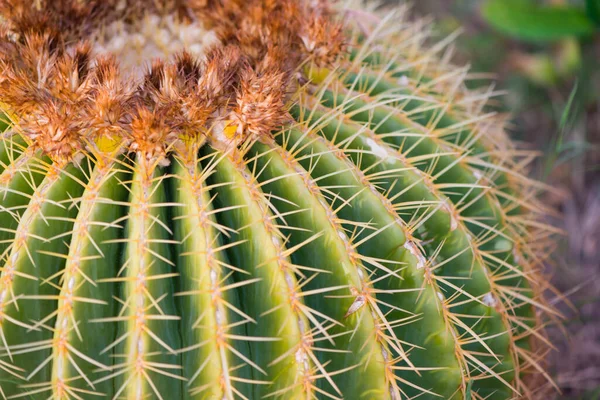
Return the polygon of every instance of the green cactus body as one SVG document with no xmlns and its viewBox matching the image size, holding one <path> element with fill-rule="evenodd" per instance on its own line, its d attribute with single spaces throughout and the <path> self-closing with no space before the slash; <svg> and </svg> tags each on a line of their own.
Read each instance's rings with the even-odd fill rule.
<svg viewBox="0 0 600 400">
<path fill-rule="evenodd" d="M 1 119 L 0 166 L 0 395 L 8 399 L 364 399 L 490 399 L 533 398 L 548 344 L 543 332 L 544 319 L 560 317 L 542 296 L 549 285 L 540 271 L 556 230 L 539 221 L 548 210 L 535 196 L 546 187 L 526 177 L 529 154 L 516 148 L 506 137 L 501 118 L 484 107 L 492 92 L 466 89 L 467 70 L 450 65 L 444 53 L 451 39 L 432 46 L 423 22 L 409 22 L 403 9 L 382 20 L 375 11 L 348 4 L 343 13 L 322 2 L 267 1 L 171 2 L 47 0 L 35 5 L 0 3 L 4 21 L 0 59 L 0 109 L 7 114 Z M 140 65 L 159 56 L 149 69 Z"/>
</svg>

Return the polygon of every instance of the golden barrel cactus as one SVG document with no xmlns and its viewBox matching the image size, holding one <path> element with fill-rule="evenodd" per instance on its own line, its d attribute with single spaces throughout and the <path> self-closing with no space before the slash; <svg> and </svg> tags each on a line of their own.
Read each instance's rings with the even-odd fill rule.
<svg viewBox="0 0 600 400">
<path fill-rule="evenodd" d="M 334 4 L 321 0 L 0 0 L 0 107 L 4 115 L 0 146 L 0 394 L 7 399 L 406 399 L 503 399 L 534 396 L 549 344 L 543 333 L 544 322 L 557 313 L 542 298 L 548 284 L 540 270 L 552 247 L 553 230 L 540 220 L 547 211 L 536 195 L 544 187 L 526 177 L 530 154 L 515 147 L 504 133 L 504 118 L 485 107 L 492 90 L 471 91 L 465 85 L 469 70 L 449 64 L 449 39 L 432 44 L 427 23 L 408 20 L 404 8 L 382 13 L 357 3 Z"/>
</svg>

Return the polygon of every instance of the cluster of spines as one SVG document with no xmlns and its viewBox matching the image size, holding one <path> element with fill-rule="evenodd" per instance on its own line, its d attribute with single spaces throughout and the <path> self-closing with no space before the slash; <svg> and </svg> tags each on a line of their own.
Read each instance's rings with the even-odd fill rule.
<svg viewBox="0 0 600 400">
<path fill-rule="evenodd" d="M 175 238 L 182 244 L 179 253 L 181 273 L 189 277 L 183 284 L 177 296 L 181 298 L 182 307 L 187 300 L 199 304 L 197 311 L 187 314 L 183 317 L 191 324 L 191 329 L 186 332 L 182 332 L 182 336 L 192 336 L 189 342 L 194 344 L 182 350 L 183 361 L 185 365 L 188 357 L 192 366 L 189 371 L 184 371 L 188 380 L 186 384 L 192 394 L 204 393 L 208 395 L 217 395 L 222 392 L 227 397 L 233 397 L 234 392 L 239 393 L 234 387 L 236 377 L 228 347 L 232 345 L 227 335 L 236 322 L 230 316 L 231 311 L 235 312 L 241 321 L 246 321 L 249 317 L 238 309 L 239 303 L 228 292 L 246 284 L 252 284 L 252 280 L 233 283 L 229 280 L 230 272 L 236 269 L 227 262 L 222 253 L 227 247 L 219 239 L 215 232 L 220 231 L 227 235 L 231 234 L 227 229 L 216 222 L 215 213 L 210 196 L 210 186 L 206 184 L 207 172 L 199 169 L 199 161 L 196 156 L 179 158 L 174 166 L 176 171 L 174 175 L 181 185 L 176 189 L 176 199 L 181 205 L 175 218 L 181 221 L 180 226 L 175 232 Z M 213 382 L 206 384 L 197 384 L 197 382 Z"/>
<path fill-rule="evenodd" d="M 110 196 L 108 203 L 130 207 L 132 211 L 108 225 L 138 232 L 106 243 L 122 242 L 139 256 L 145 232 L 169 236 L 175 228 L 163 226 L 169 209 L 182 209 L 182 201 L 169 202 L 134 196 L 135 188 L 163 192 L 158 182 L 176 181 L 174 192 L 194 181 L 191 198 L 211 209 L 213 192 L 220 206 L 204 215 L 182 214 L 172 221 L 206 218 L 196 225 L 208 233 L 206 247 L 233 257 L 247 243 L 235 239 L 245 231 L 268 242 L 276 257 L 238 272 L 239 266 L 222 259 L 211 266 L 211 305 L 219 304 L 217 293 L 273 283 L 283 280 L 290 296 L 281 307 L 291 307 L 294 325 L 310 322 L 311 327 L 300 340 L 310 360 L 305 381 L 274 390 L 264 373 L 245 372 L 250 369 L 267 372 L 269 365 L 258 365 L 230 343 L 235 340 L 269 346 L 279 344 L 278 333 L 285 325 L 278 326 L 271 337 L 232 333 L 209 334 L 215 322 L 200 323 L 180 329 L 208 329 L 208 341 L 218 342 L 205 360 L 215 355 L 214 348 L 225 349 L 219 376 L 210 378 L 226 398 L 251 397 L 257 393 L 284 398 L 297 391 L 309 396 L 349 397 L 356 388 L 372 395 L 402 398 L 415 395 L 460 397 L 469 391 L 474 398 L 533 395 L 519 375 L 539 367 L 541 354 L 528 347 L 531 339 L 545 340 L 531 309 L 554 313 L 536 292 L 542 289 L 536 269 L 546 248 L 530 245 L 530 237 L 547 239 L 550 229 L 532 218 L 544 209 L 515 199 L 515 193 L 523 193 L 528 182 L 518 172 L 524 165 L 513 163 L 509 143 L 486 143 L 482 116 L 463 107 L 473 95 L 462 90 L 461 72 L 445 72 L 438 64 L 432 71 L 427 64 L 434 54 L 415 50 L 415 59 L 386 59 L 381 38 L 373 53 L 365 53 L 339 71 L 331 71 L 321 87 L 308 88 L 312 94 L 301 95 L 293 112 L 299 125 L 243 144 L 243 150 L 202 148 L 203 159 L 175 156 L 175 178 L 164 174 L 158 162 L 149 166 L 145 157 L 130 160 L 135 178 L 119 181 L 132 195 L 120 203 Z M 21 369 L 22 361 L 3 361 L 3 370 L 18 379 L 28 377 L 40 381 L 16 390 L 6 385 L 4 392 L 32 395 L 50 390 L 67 398 L 84 397 L 115 375 L 122 376 L 117 391 L 131 384 L 132 396 L 168 394 L 154 385 L 155 380 L 183 381 L 197 378 L 189 367 L 182 374 L 176 359 L 209 344 L 201 342 L 195 347 L 170 345 L 155 330 L 145 331 L 148 341 L 160 346 L 154 355 L 167 361 L 122 361 L 126 351 L 117 350 L 114 365 L 102 365 L 113 372 L 96 380 L 77 370 L 69 378 L 55 381 L 64 351 L 58 330 L 43 322 L 57 310 L 47 307 L 48 312 L 35 320 L 3 314 L 3 325 L 9 326 L 12 318 L 29 332 L 54 332 L 34 344 L 10 340 L 4 343 L 7 358 L 39 353 L 35 367 Z M 80 225 L 86 218 L 84 202 L 95 191 L 89 165 L 69 166 L 67 171 L 32 158 L 30 167 L 24 166 L 35 151 L 27 149 L 18 163 L 8 150 L 4 193 L 20 198 L 18 205 L 0 211 L 21 221 L 12 234 L 28 229 L 32 217 Z M 37 215 L 30 209 L 20 216 L 32 197 L 49 197 L 53 180 L 76 175 L 80 182 L 70 186 L 70 199 L 41 199 L 41 203 L 80 213 L 76 216 Z M 6 306 L 28 301 L 59 300 L 59 316 L 69 315 L 69 274 L 77 269 L 65 271 L 58 295 L 25 292 L 15 297 Z M 160 312 L 163 301 L 174 303 L 175 288 L 145 298 L 152 304 L 141 305 L 141 315 L 153 315 L 166 324 L 180 317 Z M 44 260 L 65 259 L 65 265 L 77 265 L 77 239 L 73 236 L 70 250 L 41 250 Z M 323 256 L 325 236 L 337 242 L 339 265 L 321 266 L 310 252 Z M 239 321 L 225 328 L 245 327 L 263 320 L 232 305 Z M 138 275 L 95 282 L 104 285 L 115 282 L 143 293 Z M 260 218 L 247 226 L 226 214 L 249 208 Z M 48 239 L 56 245 L 78 231 L 68 226 Z M 157 238 L 154 244 L 180 246 L 190 238 L 186 234 L 175 240 Z M 126 312 L 135 296 L 121 288 L 121 313 Z M 181 270 L 156 274 L 157 280 L 181 281 Z M 44 288 L 61 275 L 59 269 L 34 283 Z M 268 264 L 275 268 L 261 278 L 243 278 Z M 25 246 L 15 250 L 17 240 L 10 240 L 11 248 L 4 256 L 30 253 Z M 171 261 L 159 255 L 147 257 L 150 264 L 162 263 L 166 272 Z M 397 253 L 378 255 L 383 242 L 398 246 Z M 354 349 L 355 365 L 340 365 L 349 349 Z M 180 299 L 207 294 L 202 289 L 180 292 Z M 437 364 L 430 355 L 436 350 L 450 357 Z M 455 170 L 470 179 L 443 181 Z M 189 395 L 199 395 L 213 389 L 194 385 Z M 455 113 L 459 122 L 443 126 L 442 119 Z M 449 256 L 454 239 L 467 246 Z M 401 120 L 403 128 L 385 131 L 392 120 Z M 436 150 L 419 153 L 418 146 L 427 142 Z M 27 239 L 47 241 L 33 231 L 26 232 Z M 76 381 L 92 384 L 93 389 L 73 388 Z M 136 272 L 124 262 L 121 276 Z M 45 362 L 52 363 L 55 371 L 49 380 Z M 14 138 L 3 138 L 4 149 L 13 146 Z M 242 356 L 237 362 L 229 358 L 233 349 Z M 226 237 L 227 246 L 220 244 L 216 230 Z M 24 190 L 22 185 L 14 175 L 30 180 Z M 323 222 L 308 217 L 318 209 Z M 72 316 L 73 332 L 83 322 Z M 304 298 L 293 308 L 293 293 Z M 118 338 L 136 336 L 128 328 Z M 236 198 L 240 191 L 250 196 L 246 201 Z M 367 389 L 361 376 L 373 377 Z M 96 323 L 116 322 L 110 315 Z M 139 348 L 130 344 L 122 347 L 139 353 Z M 486 96 L 474 95 L 475 102 L 482 103 Z M 417 362 L 421 351 L 429 362 Z M 9 277 L 11 270 L 5 266 L 1 275 Z M 478 287 L 466 289 L 466 284 L 477 281 Z M 411 93 L 395 93 L 394 85 Z M 396 69 L 396 65 L 410 65 L 410 70 Z M 307 195 L 296 200 L 296 189 Z M 507 243 L 518 249 L 509 255 Z M 282 353 L 292 361 L 298 354 Z M 184 253 L 179 261 L 196 255 Z M 101 159 L 94 173 L 103 170 Z M 449 93 L 446 100 L 435 91 Z M 487 214 L 478 215 L 482 203 Z M 201 364 L 193 372 L 205 372 Z M 402 37 L 382 35 L 387 40 Z M 493 328 L 490 320 L 502 322 Z M 304 306 L 304 317 L 296 311 Z M 316 268 L 314 277 L 305 274 Z M 133 319 L 118 316 L 119 322 Z M 231 339 L 226 345 L 219 338 Z"/>
</svg>

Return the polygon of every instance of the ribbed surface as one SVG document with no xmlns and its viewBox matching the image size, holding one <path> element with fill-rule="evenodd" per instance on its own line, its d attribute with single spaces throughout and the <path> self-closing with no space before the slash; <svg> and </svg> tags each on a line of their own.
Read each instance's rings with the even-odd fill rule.
<svg viewBox="0 0 600 400">
<path fill-rule="evenodd" d="M 553 231 L 535 219 L 546 210 L 532 197 L 539 186 L 521 175 L 526 159 L 504 136 L 501 121 L 481 110 L 490 93 L 470 92 L 463 87 L 466 72 L 446 64 L 437 53 L 443 46 L 425 50 L 420 46 L 425 37 L 417 23 L 390 34 L 384 21 L 366 43 L 355 46 L 352 58 L 338 71 L 306 70 L 308 76 L 323 81 L 299 92 L 290 111 L 297 123 L 267 137 L 226 150 L 208 144 L 185 154 L 171 154 L 169 167 L 154 166 L 139 158 L 86 158 L 77 165 L 56 165 L 27 148 L 17 136 L 5 136 L 0 143 L 0 339 L 0 386 L 5 397 L 72 399 L 104 398 L 283 399 L 328 398 L 361 399 L 448 398 L 502 399 L 534 395 L 527 386 L 527 374 L 538 370 L 544 341 L 537 314 L 553 312 L 539 296 L 546 283 L 537 272 Z"/>
</svg>

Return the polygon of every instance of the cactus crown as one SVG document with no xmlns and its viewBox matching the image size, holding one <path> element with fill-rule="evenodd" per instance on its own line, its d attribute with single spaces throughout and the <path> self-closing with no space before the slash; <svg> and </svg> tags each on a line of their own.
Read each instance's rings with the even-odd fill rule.
<svg viewBox="0 0 600 400">
<path fill-rule="evenodd" d="M 445 398 L 501 399 L 536 396 L 545 354 L 551 346 L 542 331 L 546 320 L 560 317 L 542 296 L 550 286 L 540 270 L 552 249 L 555 230 L 540 220 L 549 211 L 535 196 L 546 187 L 525 177 L 532 155 L 515 147 L 504 133 L 504 118 L 484 108 L 494 90 L 471 91 L 465 85 L 469 70 L 449 64 L 451 38 L 431 46 L 428 24 L 408 21 L 405 8 L 383 16 L 365 6 L 331 4 L 323 0 L 34 0 L 0 0 L 0 107 L 7 116 L 0 144 L 0 394 L 6 398 L 223 399 L 364 399 Z"/>
<path fill-rule="evenodd" d="M 2 36 L 3 100 L 14 114 L 21 116 L 19 126 L 29 138 L 55 160 L 78 158 L 87 147 L 114 148 L 111 144 L 127 142 L 130 149 L 155 160 L 164 160 L 169 147 L 199 136 L 211 136 L 218 140 L 224 129 L 215 128 L 215 121 L 230 120 L 230 130 L 238 139 L 268 134 L 288 120 L 286 102 L 292 76 L 301 64 L 309 59 L 319 63 L 331 63 L 341 51 L 343 40 L 341 25 L 329 22 L 330 11 L 322 4 L 310 5 L 290 0 L 267 2 L 258 1 L 190 2 L 103 1 L 40 1 L 32 8 L 28 2 L 4 1 L 0 6 L 7 19 Z M 153 62 L 145 72 L 146 62 Z"/>
</svg>

